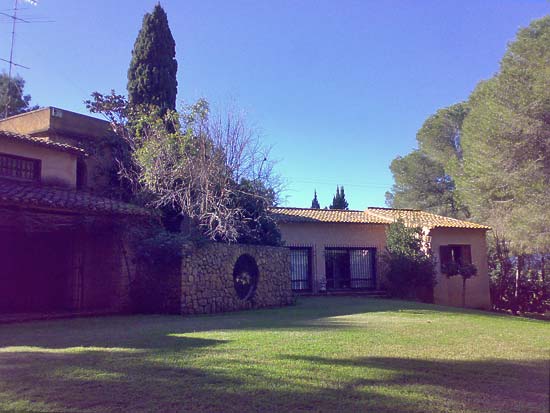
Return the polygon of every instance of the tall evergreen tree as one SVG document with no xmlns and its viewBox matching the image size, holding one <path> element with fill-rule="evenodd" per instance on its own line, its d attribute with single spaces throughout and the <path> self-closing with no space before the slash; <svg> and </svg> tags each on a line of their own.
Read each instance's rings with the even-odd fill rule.
<svg viewBox="0 0 550 413">
<path fill-rule="evenodd" d="M 169 27 L 167 16 L 163 8 L 157 3 L 152 13 L 145 14 L 142 25 L 134 45 L 132 53 L 132 58 L 128 72 L 128 82 L 127 87 L 129 103 L 133 105 L 147 104 L 159 107 L 163 113 L 167 110 L 175 110 L 176 105 L 177 85 L 176 75 L 178 66 L 175 56 L 175 42 Z"/>
<path fill-rule="evenodd" d="M 349 205 L 346 199 L 345 198 L 344 186 L 342 185 L 340 189 L 340 209 L 344 209 L 347 210 Z"/>
<path fill-rule="evenodd" d="M 489 223 L 495 231 L 510 239 L 513 254 L 550 252 L 550 134 L 550 72 L 548 63 L 550 59 L 550 16 L 531 22 L 529 27 L 519 31 L 516 41 L 510 44 L 500 66 L 499 72 L 491 79 L 480 84 L 469 98 L 470 112 L 464 121 L 462 143 L 464 158 L 462 172 L 456 179 L 457 187 L 476 219 Z"/>
<path fill-rule="evenodd" d="M 329 209 L 337 209 L 344 210 L 348 209 L 348 203 L 345 198 L 345 196 L 344 187 L 337 186 L 336 193 L 334 197 L 333 196 L 333 201 L 331 205 L 330 204 Z"/>
<path fill-rule="evenodd" d="M 314 192 L 314 197 L 312 201 L 311 208 L 318 209 L 320 209 L 320 205 L 318 201 L 316 189 Z"/>
<path fill-rule="evenodd" d="M 468 112 L 468 104 L 460 103 L 439 110 L 426 120 L 417 134 L 418 149 L 405 156 L 395 158 L 389 166 L 395 181 L 391 191 L 386 193 L 386 204 L 391 207 L 398 208 L 414 208 L 426 210 L 434 213 L 457 218 L 469 218 L 469 212 L 462 202 L 456 189 L 453 177 L 460 173 L 463 158 L 461 140 L 463 122 Z"/>
<path fill-rule="evenodd" d="M 441 163 L 435 161 L 418 149 L 403 157 L 398 157 L 392 161 L 390 168 L 395 182 L 390 192 L 386 192 L 386 204 L 393 208 L 415 208 L 446 216 L 463 218 L 466 214 L 456 200 L 454 180 L 446 174 Z"/>
</svg>

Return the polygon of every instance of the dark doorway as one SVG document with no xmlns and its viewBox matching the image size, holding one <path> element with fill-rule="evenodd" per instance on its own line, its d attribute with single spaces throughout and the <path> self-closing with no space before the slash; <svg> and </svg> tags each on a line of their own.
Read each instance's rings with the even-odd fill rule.
<svg viewBox="0 0 550 413">
<path fill-rule="evenodd" d="M 376 288 L 376 267 L 375 262 L 376 252 L 376 248 L 325 248 L 325 255 L 326 274 L 327 290 L 351 289 L 372 289 Z"/>
<path fill-rule="evenodd" d="M 20 231 L 1 231 L 0 236 L 0 312 L 39 312 L 67 310 L 70 304 L 69 284 L 72 272 L 72 239 L 69 232 L 37 232 L 27 233 Z"/>
</svg>

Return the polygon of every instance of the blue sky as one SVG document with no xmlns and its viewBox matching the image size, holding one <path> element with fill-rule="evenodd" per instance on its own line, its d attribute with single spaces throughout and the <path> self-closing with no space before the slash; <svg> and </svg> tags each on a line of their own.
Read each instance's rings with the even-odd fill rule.
<svg viewBox="0 0 550 413">
<path fill-rule="evenodd" d="M 316 188 L 321 206 L 330 204 L 337 184 L 344 184 L 351 209 L 362 209 L 368 206 L 384 206 L 384 192 L 391 187 L 392 179 L 388 166 L 395 156 L 407 154 L 415 145 L 415 134 L 426 118 L 440 108 L 466 99 L 476 84 L 494 73 L 509 41 L 513 40 L 517 29 L 550 12 L 550 2 L 543 0 L 444 0 L 375 1 L 237 0 L 166 0 L 161 2 L 166 11 L 177 46 L 179 102 L 191 103 L 201 96 L 220 106 L 233 102 L 245 111 L 250 122 L 258 127 L 266 144 L 273 146 L 273 157 L 279 159 L 278 171 L 287 179 L 284 205 L 309 207 Z M 52 23 L 20 24 L 17 30 L 15 61 L 32 68 L 17 70 L 27 81 L 26 91 L 31 94 L 35 103 L 86 113 L 83 102 L 93 90 L 125 92 L 127 70 L 133 45 L 144 13 L 153 9 L 156 0 L 96 0 L 92 1 L 40 0 L 36 7 L 22 3 L 21 17 L 56 21 Z M 0 57 L 8 58 L 11 27 L 5 18 L 0 18 Z M 13 7 L 13 0 L 0 0 L 0 10 L 4 12 Z M 0 63 L 0 69 L 7 69 L 7 64 Z"/>
</svg>

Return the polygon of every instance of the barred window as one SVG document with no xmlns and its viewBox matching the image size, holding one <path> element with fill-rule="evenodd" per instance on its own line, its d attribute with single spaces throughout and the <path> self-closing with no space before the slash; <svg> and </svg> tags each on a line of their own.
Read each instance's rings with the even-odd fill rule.
<svg viewBox="0 0 550 413">
<path fill-rule="evenodd" d="M 27 158 L 18 156 L 0 153 L 0 177 L 29 181 L 36 181 L 40 180 L 41 161 L 36 159 Z"/>
</svg>

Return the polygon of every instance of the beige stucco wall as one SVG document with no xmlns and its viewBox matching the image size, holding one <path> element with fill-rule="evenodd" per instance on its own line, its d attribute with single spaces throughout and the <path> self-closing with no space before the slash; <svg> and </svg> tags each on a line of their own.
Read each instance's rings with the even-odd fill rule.
<svg viewBox="0 0 550 413">
<path fill-rule="evenodd" d="M 112 183 L 111 179 L 117 170 L 111 146 L 108 137 L 113 134 L 110 124 L 106 121 L 77 113 L 52 107 L 48 107 L 14 116 L 0 121 L 0 129 L 16 133 L 45 138 L 55 142 L 67 144 L 81 148 L 89 155 L 84 161 L 86 168 L 86 181 L 85 186 L 87 190 L 103 193 L 108 192 Z"/>
<path fill-rule="evenodd" d="M 301 223 L 279 223 L 285 246 L 296 246 L 311 247 L 313 253 L 312 272 L 313 276 L 312 285 L 314 292 L 318 292 L 320 283 L 325 280 L 325 257 L 324 253 L 326 247 L 377 247 L 377 261 L 386 246 L 386 225 L 362 224 Z M 462 280 L 459 276 L 450 278 L 440 273 L 439 254 L 440 245 L 457 244 L 471 244 L 472 258 L 473 263 L 478 269 L 478 274 L 473 278 L 467 281 L 466 294 L 466 307 L 490 309 L 489 282 L 487 264 L 487 250 L 484 230 L 463 229 L 455 228 L 437 228 L 430 231 L 432 251 L 437 263 L 437 283 L 434 293 L 435 304 L 455 306 L 461 306 Z M 377 286 L 379 286 L 381 275 L 377 264 Z"/>
<path fill-rule="evenodd" d="M 5 141 L 0 141 L 0 153 L 4 153 L 14 155 L 41 160 L 41 182 L 46 184 L 76 187 L 76 172 L 77 156 L 70 153 L 53 150 L 43 147 L 21 142 Z"/>
<path fill-rule="evenodd" d="M 320 283 L 326 281 L 325 266 L 325 247 L 373 247 L 377 248 L 377 258 L 385 246 L 386 241 L 385 226 L 372 224 L 297 223 L 289 224 L 281 223 L 279 226 L 286 246 L 299 246 L 312 248 L 313 257 L 312 261 L 312 288 L 314 292 L 318 292 Z M 380 278 L 377 275 L 377 286 Z"/>
<path fill-rule="evenodd" d="M 17 115 L 1 120 L 0 121 L 0 130 L 5 130 L 24 135 L 33 133 L 39 131 L 44 131 L 50 129 L 50 108 L 48 107 Z"/>
<path fill-rule="evenodd" d="M 439 254 L 440 246 L 452 244 L 471 244 L 472 262 L 477 268 L 478 272 L 476 276 L 468 280 L 466 284 L 466 307 L 487 309 L 491 308 L 487 258 L 486 230 L 481 230 L 450 228 L 437 228 L 430 231 L 432 252 L 436 260 L 437 276 L 437 284 L 434 291 L 434 295 L 435 303 L 440 304 L 454 306 L 462 306 L 462 280 L 461 276 L 449 277 L 441 273 L 440 259 Z"/>
</svg>

